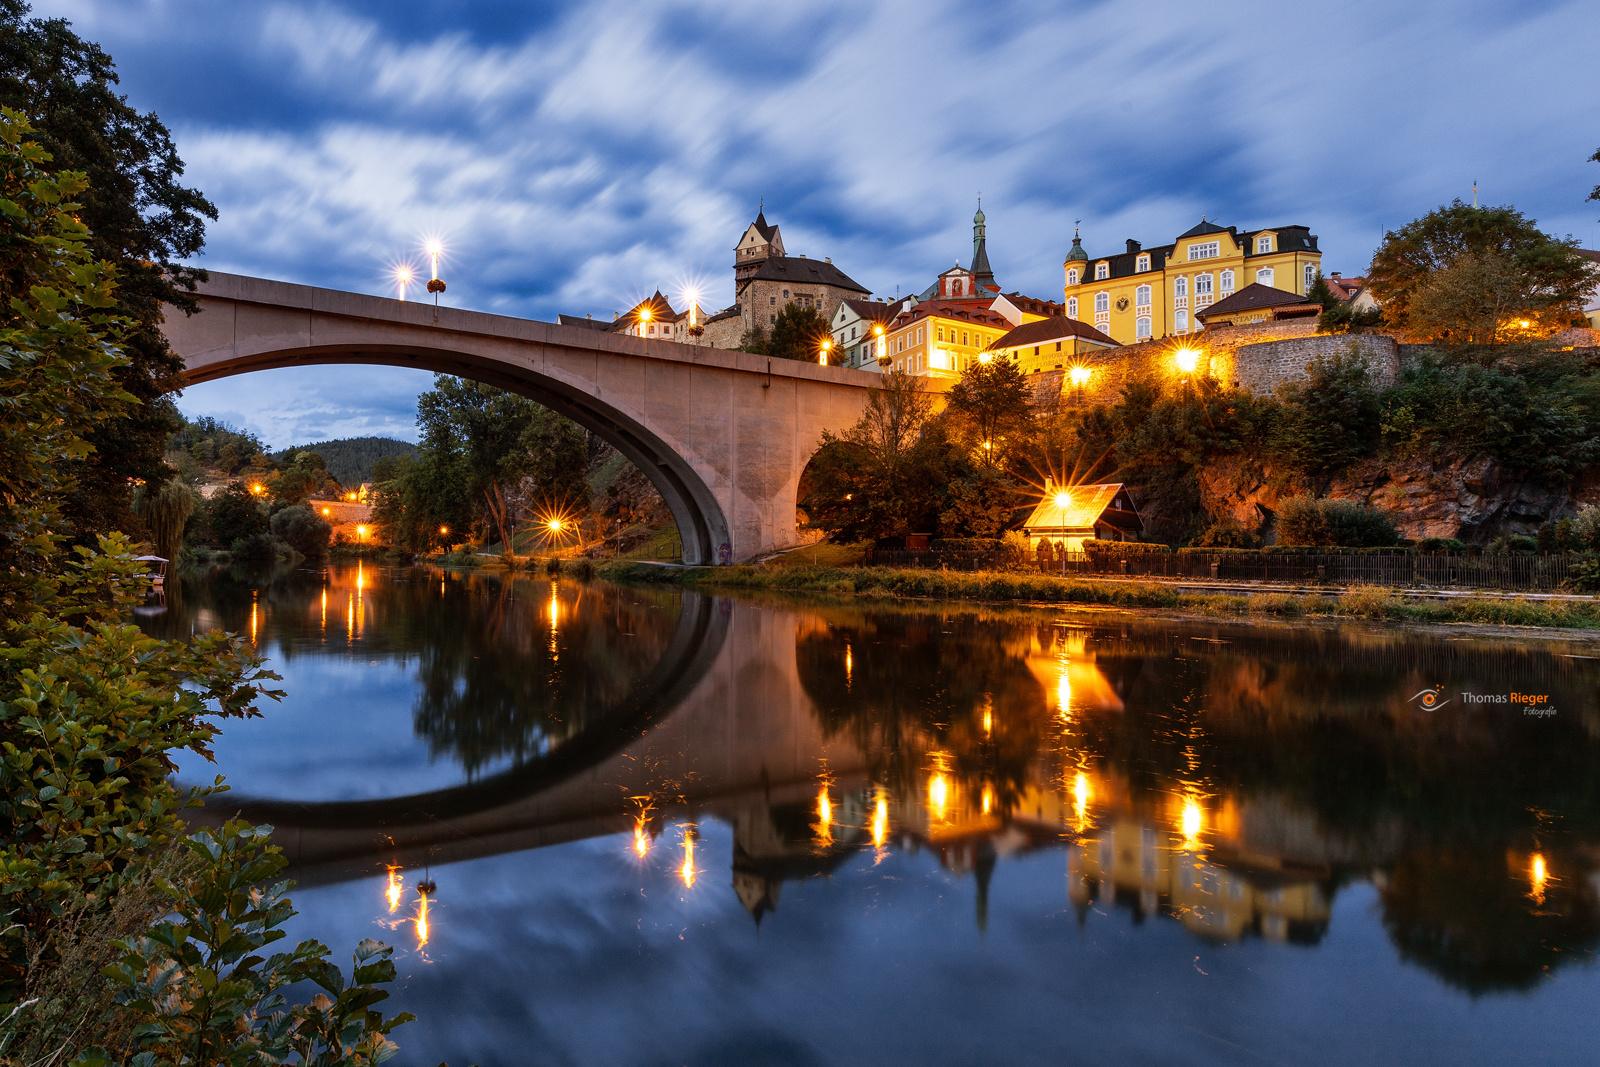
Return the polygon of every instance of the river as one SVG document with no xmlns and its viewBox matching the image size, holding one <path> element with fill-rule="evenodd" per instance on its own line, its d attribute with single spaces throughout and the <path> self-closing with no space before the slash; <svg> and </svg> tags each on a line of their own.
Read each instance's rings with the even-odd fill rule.
<svg viewBox="0 0 1600 1067">
<path fill-rule="evenodd" d="M 1218 623 L 958 604 L 736 597 L 476 573 L 356 566 L 192 583 L 148 628 L 167 637 L 222 625 L 255 640 L 287 694 L 256 719 L 225 724 L 213 765 L 188 756 L 178 779 L 199 784 L 222 772 L 233 788 L 202 815 L 271 822 L 298 884 L 289 938 L 318 937 L 348 969 L 350 947 L 368 935 L 396 944 L 399 978 L 383 1008 L 420 1017 L 396 1032 L 401 1064 L 1282 1064 L 1592 1062 L 1600 1035 L 1600 661 L 1597 644 L 1419 634 L 1367 625 Z"/>
</svg>

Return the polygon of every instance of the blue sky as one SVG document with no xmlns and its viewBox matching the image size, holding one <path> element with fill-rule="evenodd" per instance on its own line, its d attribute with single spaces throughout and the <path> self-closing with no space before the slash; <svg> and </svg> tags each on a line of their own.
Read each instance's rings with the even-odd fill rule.
<svg viewBox="0 0 1600 1067">
<path fill-rule="evenodd" d="M 1600 206 L 1583 202 L 1600 169 L 1584 160 L 1600 146 L 1600 20 L 1589 2 L 1355 2 L 1340 4 L 1117 2 L 695 2 L 543 4 L 490 0 L 250 0 L 47 0 L 35 13 L 67 18 L 116 57 L 130 102 L 158 113 L 173 132 L 193 183 L 219 206 L 201 266 L 371 293 L 391 291 L 387 272 L 435 235 L 445 243 L 451 304 L 542 319 L 564 312 L 608 317 L 659 286 L 671 297 L 696 284 L 714 306 L 731 304 L 731 248 L 763 198 L 791 253 L 829 257 L 875 293 L 917 290 L 970 250 L 970 215 L 982 192 L 991 259 L 1004 287 L 1055 296 L 1077 218 L 1091 255 L 1131 238 L 1161 244 L 1205 215 L 1226 225 L 1308 224 L 1320 235 L 1326 269 L 1360 273 L 1384 232 L 1480 184 L 1485 202 L 1515 204 L 1551 231 L 1600 247 Z M 179 406 L 251 428 L 273 446 L 366 432 L 414 437 L 414 400 L 428 376 L 376 367 L 272 371 L 191 388 Z"/>
</svg>

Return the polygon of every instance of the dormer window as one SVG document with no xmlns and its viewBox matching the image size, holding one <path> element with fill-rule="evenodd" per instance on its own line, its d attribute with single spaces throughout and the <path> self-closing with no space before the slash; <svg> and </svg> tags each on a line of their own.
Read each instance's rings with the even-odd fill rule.
<svg viewBox="0 0 1600 1067">
<path fill-rule="evenodd" d="M 1109 265 L 1104 262 L 1096 264 L 1095 271 L 1095 280 L 1106 280 L 1109 276 Z"/>
<path fill-rule="evenodd" d="M 1136 272 L 1146 272 L 1150 270 L 1150 257 L 1147 255 L 1139 255 L 1136 260 Z"/>
<path fill-rule="evenodd" d="M 1256 252 L 1259 254 L 1273 252 L 1273 240 L 1271 234 L 1264 234 L 1257 237 L 1256 242 Z"/>
</svg>

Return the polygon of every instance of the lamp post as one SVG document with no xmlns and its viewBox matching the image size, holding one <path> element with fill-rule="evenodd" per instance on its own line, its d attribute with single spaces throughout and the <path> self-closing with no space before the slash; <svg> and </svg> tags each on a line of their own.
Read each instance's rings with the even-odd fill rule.
<svg viewBox="0 0 1600 1067">
<path fill-rule="evenodd" d="M 1076 390 L 1076 403 L 1081 404 L 1083 387 L 1091 374 L 1090 368 L 1080 365 L 1072 367 L 1070 374 L 1071 381 Z"/>
<path fill-rule="evenodd" d="M 882 324 L 878 324 L 873 327 L 874 338 L 874 357 L 880 365 L 886 362 L 886 353 L 884 341 L 885 330 Z"/>
<path fill-rule="evenodd" d="M 1195 370 L 1198 362 L 1199 352 L 1193 348 L 1185 347 L 1177 350 L 1174 355 L 1175 363 L 1178 369 L 1184 376 L 1186 396 L 1190 389 L 1190 377 Z"/>
<path fill-rule="evenodd" d="M 820 365 L 825 366 L 829 365 L 829 357 L 833 343 L 831 339 L 826 339 L 821 342 L 820 360 Z"/>
</svg>

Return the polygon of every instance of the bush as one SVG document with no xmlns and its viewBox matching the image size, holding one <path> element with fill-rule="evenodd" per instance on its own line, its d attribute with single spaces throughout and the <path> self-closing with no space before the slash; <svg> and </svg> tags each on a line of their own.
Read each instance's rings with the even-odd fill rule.
<svg viewBox="0 0 1600 1067">
<path fill-rule="evenodd" d="M 235 482 L 220 491 L 211 499 L 207 507 L 212 542 L 221 545 L 230 545 L 237 541 L 247 539 L 270 530 L 267 511 L 245 485 Z"/>
<path fill-rule="evenodd" d="M 1536 538 L 1523 535 L 1511 535 L 1493 539 L 1488 546 L 1488 555 L 1527 555 L 1537 553 L 1539 549 L 1539 543 Z"/>
<path fill-rule="evenodd" d="M 1374 547 L 1395 545 L 1398 539 L 1398 530 L 1388 512 L 1349 501 L 1298 496 L 1284 500 L 1278 514 L 1278 541 L 1284 545 Z"/>
<path fill-rule="evenodd" d="M 1193 547 L 1228 548 L 1247 549 L 1257 547 L 1258 541 L 1256 535 L 1230 519 L 1224 519 L 1207 527 L 1193 542 Z"/>
<path fill-rule="evenodd" d="M 1082 541 L 1082 550 L 1089 555 L 1119 556 L 1172 553 L 1171 547 L 1165 544 L 1137 542 L 1112 541 L 1089 538 Z"/>
<path fill-rule="evenodd" d="M 1600 551 L 1600 507 L 1585 506 L 1572 518 L 1571 535 L 1573 543 L 1578 550 Z"/>
<path fill-rule="evenodd" d="M 311 508 L 303 506 L 292 506 L 281 510 L 272 516 L 270 525 L 272 534 L 306 557 L 319 559 L 326 554 L 331 538 L 332 526 Z"/>
<path fill-rule="evenodd" d="M 1594 559 L 1575 561 L 1569 568 L 1567 583 L 1573 591 L 1581 593 L 1600 593 L 1600 560 Z"/>
<path fill-rule="evenodd" d="M 239 538 L 232 542 L 230 548 L 230 555 L 235 562 L 254 564 L 269 564 L 276 561 L 279 543 L 270 533 L 262 532 L 246 538 Z"/>
<path fill-rule="evenodd" d="M 1467 545 L 1458 539 L 1442 537 L 1427 537 L 1416 542 L 1415 547 L 1418 551 L 1427 552 L 1459 553 L 1467 550 Z"/>
</svg>

